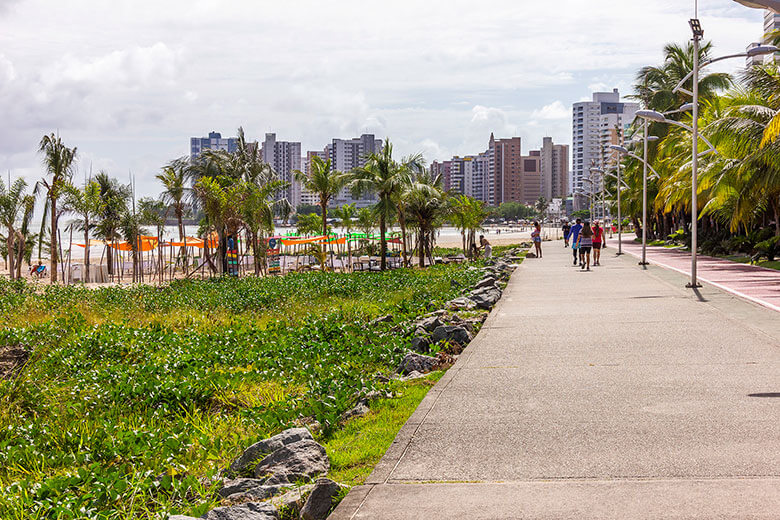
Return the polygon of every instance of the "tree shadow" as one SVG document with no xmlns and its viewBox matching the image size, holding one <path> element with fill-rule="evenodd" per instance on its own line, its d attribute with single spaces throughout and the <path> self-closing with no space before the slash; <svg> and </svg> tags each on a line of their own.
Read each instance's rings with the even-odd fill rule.
<svg viewBox="0 0 780 520">
<path fill-rule="evenodd" d="M 780 398 L 780 392 L 766 392 L 764 393 L 756 393 L 748 394 L 748 397 L 765 398 Z"/>
</svg>

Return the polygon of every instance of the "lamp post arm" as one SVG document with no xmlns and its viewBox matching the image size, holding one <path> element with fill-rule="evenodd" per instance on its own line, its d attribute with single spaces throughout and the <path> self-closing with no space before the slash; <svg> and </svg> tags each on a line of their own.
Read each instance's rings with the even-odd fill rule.
<svg viewBox="0 0 780 520">
<path fill-rule="evenodd" d="M 635 154 L 631 152 L 630 151 L 627 155 L 637 160 L 638 160 L 647 165 L 647 166 L 653 173 L 657 178 L 660 178 L 660 176 L 652 166 L 643 159 Z"/>
<path fill-rule="evenodd" d="M 703 135 L 697 132 L 699 138 L 703 140 L 709 147 L 709 149 L 704 151 L 697 154 L 700 157 L 706 155 L 710 153 L 717 153 L 715 146 Z M 678 121 L 674 120 L 667 120 L 666 122 L 683 128 L 693 133 L 693 128 L 690 126 Z"/>
<path fill-rule="evenodd" d="M 727 59 L 747 57 L 749 55 L 746 53 L 737 53 L 712 59 L 705 61 L 700 64 L 699 69 L 700 70 L 709 65 Z M 692 95 L 692 92 L 682 88 L 683 84 L 690 79 L 694 72 L 692 69 L 684 78 L 679 81 L 672 91 L 674 93 L 681 91 L 689 95 Z"/>
</svg>

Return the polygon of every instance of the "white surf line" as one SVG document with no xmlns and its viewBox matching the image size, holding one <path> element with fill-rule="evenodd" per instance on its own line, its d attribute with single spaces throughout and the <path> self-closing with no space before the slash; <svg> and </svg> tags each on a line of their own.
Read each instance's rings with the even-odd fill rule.
<svg viewBox="0 0 780 520">
<path fill-rule="evenodd" d="M 748 295 L 729 287 L 703 277 L 697 273 L 697 278 L 718 288 L 732 294 L 775 311 L 780 312 L 780 307 L 762 299 Z M 678 272 L 687 276 L 690 276 L 690 272 L 677 268 L 654 259 L 652 261 L 656 264 L 665 268 Z M 628 253 L 637 258 L 641 258 L 642 256 L 627 249 L 626 250 Z"/>
</svg>

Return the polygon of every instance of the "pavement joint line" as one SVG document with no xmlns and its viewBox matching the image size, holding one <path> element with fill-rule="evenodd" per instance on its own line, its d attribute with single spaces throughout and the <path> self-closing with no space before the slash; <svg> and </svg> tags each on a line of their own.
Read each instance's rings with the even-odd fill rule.
<svg viewBox="0 0 780 520">
<path fill-rule="evenodd" d="M 602 476 L 596 477 L 543 477 L 514 480 L 413 480 L 406 479 L 402 480 L 389 480 L 385 485 L 418 485 L 445 484 L 506 485 L 530 483 L 549 483 L 572 482 L 595 483 L 642 482 L 680 482 L 684 481 L 695 482 L 712 482 L 742 480 L 748 481 L 757 480 L 780 480 L 780 475 L 768 474 L 770 475 L 731 475 L 714 477 L 698 476 L 633 476 L 606 478 Z"/>
<path fill-rule="evenodd" d="M 697 278 L 699 281 L 703 281 L 713 286 L 747 300 L 775 311 L 780 312 L 780 307 L 758 298 L 747 295 L 737 290 L 716 282 L 714 282 L 702 276 L 697 273 Z M 673 270 L 685 275 L 690 276 L 690 271 L 686 271 L 669 265 L 656 259 L 655 258 L 652 262 L 667 269 Z M 636 258 L 640 258 L 640 256 L 633 252 L 629 251 L 629 253 Z"/>
</svg>

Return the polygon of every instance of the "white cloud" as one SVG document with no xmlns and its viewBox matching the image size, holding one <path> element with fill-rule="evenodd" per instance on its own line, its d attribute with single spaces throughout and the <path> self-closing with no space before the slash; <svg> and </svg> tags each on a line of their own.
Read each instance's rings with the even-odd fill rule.
<svg viewBox="0 0 780 520">
<path fill-rule="evenodd" d="M 251 139 L 273 130 L 280 139 L 302 141 L 303 149 L 320 149 L 334 137 L 350 137 L 366 130 L 392 138 L 399 156 L 423 150 L 429 160 L 484 151 L 491 131 L 500 136 L 522 135 L 526 149 L 538 146 L 543 135 L 552 135 L 557 142 L 569 142 L 568 106 L 581 98 L 590 99 L 590 87 L 627 93 L 639 66 L 660 62 L 664 43 L 688 40 L 691 2 L 624 0 L 616 10 L 613 0 L 561 0 L 556 3 L 497 0 L 489 8 L 470 2 L 397 0 L 389 11 L 382 5 L 361 0 L 340 0 L 336 6 L 316 0 L 285 2 L 236 1 L 227 8 L 211 0 L 151 2 L 77 0 L 55 3 L 45 0 L 0 0 L 0 115 L 0 167 L 22 172 L 41 171 L 34 148 L 43 133 L 59 130 L 64 139 L 96 162 L 103 161 L 120 177 L 132 168 L 143 195 L 157 191 L 153 173 L 169 159 L 187 153 L 188 137 L 214 130 L 231 135 L 242 124 Z M 718 53 L 739 52 L 762 34 L 761 12 L 742 8 L 729 0 L 711 0 L 701 7 L 700 18 Z M 641 10 L 642 24 L 634 23 Z"/>
<path fill-rule="evenodd" d="M 570 119 L 571 115 L 570 109 L 564 106 L 564 104 L 559 100 L 557 100 L 552 103 L 544 106 L 543 108 L 532 112 L 531 117 L 535 119 L 552 120 Z"/>
</svg>

